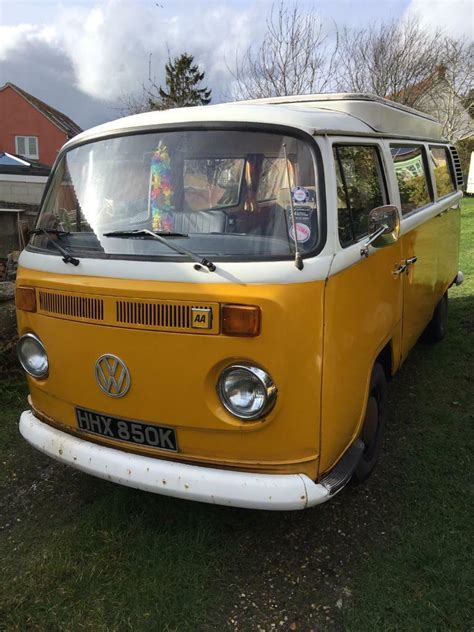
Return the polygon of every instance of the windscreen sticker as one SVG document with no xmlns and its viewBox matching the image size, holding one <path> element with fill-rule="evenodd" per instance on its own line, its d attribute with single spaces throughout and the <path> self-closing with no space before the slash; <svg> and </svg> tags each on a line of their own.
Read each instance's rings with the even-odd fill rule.
<svg viewBox="0 0 474 632">
<path fill-rule="evenodd" d="M 292 193 L 293 201 L 300 204 L 307 203 L 310 199 L 310 194 L 309 190 L 301 186 L 297 186 L 292 189 Z"/>
<path fill-rule="evenodd" d="M 304 243 L 310 239 L 311 235 L 311 231 L 310 227 L 305 224 L 301 223 L 296 223 L 296 228 L 297 242 Z M 289 231 L 291 239 L 294 240 L 294 234 L 293 225 L 290 225 Z"/>
<path fill-rule="evenodd" d="M 311 225 L 311 219 L 313 211 L 311 208 L 295 206 L 294 210 L 297 238 L 297 242 L 304 243 L 310 239 L 312 234 Z M 291 208 L 287 208 L 287 218 L 290 238 L 294 241 L 294 234 Z"/>
</svg>

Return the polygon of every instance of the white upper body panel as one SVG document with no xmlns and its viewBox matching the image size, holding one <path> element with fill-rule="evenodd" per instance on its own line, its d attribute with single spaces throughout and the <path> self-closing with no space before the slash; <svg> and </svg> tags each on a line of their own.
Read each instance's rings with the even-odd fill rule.
<svg viewBox="0 0 474 632">
<path fill-rule="evenodd" d="M 324 165 L 327 201 L 325 245 L 317 256 L 305 259 L 303 271 L 297 270 L 293 260 L 241 262 L 226 261 L 218 262 L 214 274 L 203 268 L 197 271 L 192 262 L 154 262 L 84 259 L 77 268 L 64 264 L 60 256 L 23 251 L 20 260 L 21 266 L 47 272 L 67 274 L 132 279 L 161 280 L 178 282 L 251 284 L 272 283 L 298 283 L 324 279 L 360 261 L 360 243 L 342 250 L 338 239 L 337 216 L 334 206 L 336 195 L 336 183 L 333 162 L 332 142 L 347 142 L 351 136 L 369 137 L 377 134 L 390 137 L 390 125 L 400 124 L 396 135 L 402 137 L 423 138 L 425 134 L 434 139 L 440 136 L 437 123 L 426 116 L 376 97 L 371 99 L 364 95 L 310 95 L 301 97 L 285 97 L 276 99 L 149 112 L 119 119 L 85 131 L 67 143 L 66 147 L 110 135 L 180 125 L 215 123 L 269 124 L 290 127 L 315 135 Z M 424 211 L 402 220 L 402 234 L 443 210 L 446 206 L 457 202 L 462 194 L 456 192 L 448 199 L 431 204 Z M 397 186 L 393 176 L 389 180 L 391 189 L 396 192 Z M 382 139 L 372 140 L 382 148 L 384 143 Z M 360 120 L 354 113 L 366 116 L 367 121 Z M 389 155 L 389 148 L 387 144 L 384 151 Z"/>
</svg>

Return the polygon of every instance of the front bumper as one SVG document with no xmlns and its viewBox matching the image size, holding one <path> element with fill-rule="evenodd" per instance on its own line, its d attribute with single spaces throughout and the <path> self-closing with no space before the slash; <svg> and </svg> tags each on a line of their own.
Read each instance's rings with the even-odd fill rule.
<svg viewBox="0 0 474 632">
<path fill-rule="evenodd" d="M 329 490 L 321 484 L 317 484 L 304 474 L 283 475 L 263 474 L 217 469 L 153 458 L 124 452 L 120 450 L 98 445 L 63 432 L 42 422 L 30 411 L 24 411 L 20 419 L 20 433 L 31 445 L 54 459 L 97 477 L 130 487 L 164 495 L 203 502 L 237 507 L 270 510 L 299 510 L 325 502 L 331 496 Z"/>
</svg>

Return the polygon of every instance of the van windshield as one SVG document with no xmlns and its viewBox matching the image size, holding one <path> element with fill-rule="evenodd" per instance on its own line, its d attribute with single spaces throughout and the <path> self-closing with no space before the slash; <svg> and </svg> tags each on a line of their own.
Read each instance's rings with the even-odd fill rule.
<svg viewBox="0 0 474 632">
<path fill-rule="evenodd" d="M 314 156 L 308 144 L 294 137 L 265 132 L 196 130 L 192 131 L 164 131 L 123 136 L 95 141 L 70 149 L 56 166 L 38 222 L 36 231 L 28 248 L 58 254 L 54 240 L 74 256 L 143 259 L 182 259 L 182 255 L 153 239 L 126 239 L 108 234 L 118 231 L 150 230 L 197 254 L 215 259 L 258 259 L 291 257 L 294 252 L 294 235 L 290 212 L 292 202 L 296 218 L 296 228 L 299 250 L 303 254 L 313 251 L 318 240 L 319 224 Z"/>
</svg>

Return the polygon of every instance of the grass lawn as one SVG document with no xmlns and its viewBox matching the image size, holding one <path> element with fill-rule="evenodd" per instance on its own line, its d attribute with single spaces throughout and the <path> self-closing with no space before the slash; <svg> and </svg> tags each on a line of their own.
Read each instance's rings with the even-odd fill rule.
<svg viewBox="0 0 474 632">
<path fill-rule="evenodd" d="M 390 411 L 383 457 L 368 485 L 348 488 L 329 503 L 304 512 L 286 513 L 256 512 L 191 503 L 130 490 L 81 474 L 51 461 L 30 448 L 17 433 L 18 413 L 25 408 L 26 388 L 21 374 L 0 377 L 0 556 L 2 567 L 0 594 L 0 630 L 154 630 L 158 631 L 261 630 L 435 631 L 472 629 L 472 598 L 470 491 L 468 480 L 472 450 L 474 410 L 474 199 L 463 201 L 462 257 L 460 266 L 467 278 L 463 286 L 450 290 L 450 325 L 448 337 L 436 347 L 419 343 L 390 386 Z"/>
</svg>

